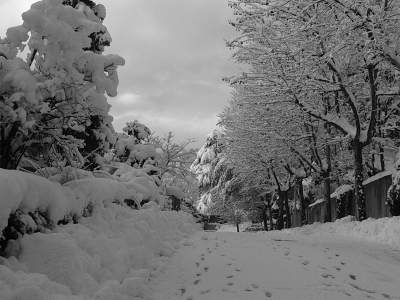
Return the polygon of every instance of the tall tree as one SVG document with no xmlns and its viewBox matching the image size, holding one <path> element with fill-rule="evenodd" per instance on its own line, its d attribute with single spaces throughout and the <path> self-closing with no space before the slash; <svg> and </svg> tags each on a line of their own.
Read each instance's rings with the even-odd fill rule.
<svg viewBox="0 0 400 300">
<path fill-rule="evenodd" d="M 71 164 L 81 166 L 85 163 L 85 158 L 93 152 L 106 149 L 108 143 L 113 140 L 112 118 L 108 115 L 109 107 L 105 93 L 109 96 L 116 96 L 118 83 L 117 67 L 124 64 L 124 60 L 118 55 L 101 55 L 102 49 L 112 40 L 106 28 L 102 23 L 105 16 L 104 6 L 98 5 L 92 9 L 82 2 L 73 7 L 54 0 L 43 0 L 33 4 L 29 10 L 22 15 L 24 21 L 23 25 L 9 28 L 4 39 L 0 39 L 0 79 L 2 83 L 0 90 L 0 168 L 16 168 L 23 156 L 28 156 L 38 161 L 48 160 L 44 164 L 55 163 Z M 27 46 L 29 47 L 28 59 L 23 60 L 16 56 Z M 101 32 L 95 49 L 91 47 L 93 39 L 90 35 Z"/>
<path fill-rule="evenodd" d="M 228 45 L 236 49 L 235 57 L 237 61 L 251 64 L 251 70 L 242 76 L 233 79 L 233 82 L 262 86 L 270 102 L 282 102 L 289 101 L 313 118 L 323 122 L 327 131 L 346 140 L 353 153 L 353 164 L 355 176 L 355 190 L 358 218 L 362 220 L 366 217 L 365 202 L 362 185 L 364 173 L 362 150 L 371 143 L 376 134 L 379 103 L 384 103 L 397 94 L 394 83 L 390 84 L 384 77 L 389 73 L 393 73 L 397 58 L 387 48 L 393 49 L 398 38 L 394 36 L 394 29 L 400 25 L 395 16 L 400 4 L 390 1 L 339 1 L 327 0 L 321 1 L 305 0 L 285 1 L 279 0 L 264 2 L 253 0 L 230 1 L 237 17 L 233 24 L 241 34 Z"/>
</svg>

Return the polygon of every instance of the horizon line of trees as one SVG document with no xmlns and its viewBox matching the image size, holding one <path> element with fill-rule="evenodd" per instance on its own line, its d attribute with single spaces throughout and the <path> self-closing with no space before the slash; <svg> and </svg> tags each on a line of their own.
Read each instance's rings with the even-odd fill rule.
<svg viewBox="0 0 400 300">
<path fill-rule="evenodd" d="M 304 211 L 310 202 L 316 199 L 324 198 L 327 208 L 326 221 L 331 221 L 332 211 L 330 198 L 334 189 L 343 184 L 352 184 L 354 191 L 357 221 L 366 219 L 366 202 L 362 184 L 366 178 L 393 167 L 385 159 L 385 151 L 399 148 L 400 43 L 400 2 L 387 0 L 298 0 L 288 1 L 230 0 L 229 4 L 235 16 L 230 23 L 237 31 L 237 36 L 226 45 L 235 52 L 233 56 L 237 63 L 245 65 L 246 72 L 225 79 L 234 89 L 231 101 L 221 114 L 219 124 L 223 132 L 221 139 L 224 146 L 218 157 L 230 171 L 230 178 L 219 183 L 218 164 L 210 164 L 211 176 L 216 182 L 209 184 L 208 191 L 216 192 L 213 206 L 226 207 L 225 203 L 232 201 L 247 211 L 256 206 L 264 209 L 273 205 L 278 209 L 277 228 L 290 227 L 290 212 L 293 208 L 301 210 L 303 223 L 305 219 Z M 289 201 L 288 192 L 296 193 L 300 200 L 299 207 Z"/>
</svg>

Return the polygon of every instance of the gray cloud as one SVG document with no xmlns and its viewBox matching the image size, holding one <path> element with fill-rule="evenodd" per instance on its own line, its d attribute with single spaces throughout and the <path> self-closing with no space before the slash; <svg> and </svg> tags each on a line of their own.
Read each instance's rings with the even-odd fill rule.
<svg viewBox="0 0 400 300">
<path fill-rule="evenodd" d="M 113 37 L 113 42 L 109 52 L 118 52 L 126 58 L 127 64 L 120 71 L 120 97 L 110 100 L 115 118 L 114 126 L 118 129 L 132 116 L 149 125 L 154 130 L 162 134 L 172 129 L 180 139 L 191 137 L 201 140 L 214 128 L 217 118 L 230 95 L 230 89 L 220 79 L 235 72 L 236 68 L 230 58 L 231 53 L 225 46 L 225 40 L 235 35 L 228 22 L 231 13 L 225 0 L 145 0 L 128 2 L 118 1 L 110 7 L 106 24 Z M 138 95 L 131 107 L 127 104 L 121 105 L 121 97 L 126 103 L 127 95 Z M 130 17 L 128 23 L 124 13 Z"/>
<path fill-rule="evenodd" d="M 120 84 L 118 97 L 109 100 L 114 118 L 114 125 L 117 130 L 121 130 L 125 122 L 134 119 L 138 119 L 160 134 L 164 134 L 170 130 L 175 132 L 178 139 L 195 138 L 201 142 L 214 127 L 217 119 L 216 115 L 220 113 L 226 102 L 230 97 L 230 90 L 220 78 L 235 73 L 238 69 L 230 58 L 231 54 L 225 46 L 225 40 L 231 38 L 235 33 L 228 23 L 231 12 L 225 0 L 102 0 L 108 9 L 105 23 L 114 39 L 107 53 L 118 53 L 126 59 L 126 65 L 119 70 Z M 8 27 L 21 23 L 21 13 L 35 1 L 23 0 L 14 1 L 8 0 L 0 0 L 1 12 L 9 11 L 10 18 L 0 21 L 0 34 L 3 35 Z"/>
</svg>

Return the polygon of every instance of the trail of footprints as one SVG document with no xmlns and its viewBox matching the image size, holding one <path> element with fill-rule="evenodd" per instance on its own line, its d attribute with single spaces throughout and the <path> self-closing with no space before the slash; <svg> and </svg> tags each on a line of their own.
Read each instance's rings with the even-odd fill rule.
<svg viewBox="0 0 400 300">
<path fill-rule="evenodd" d="M 201 281 L 201 276 L 209 271 L 209 266 L 202 266 L 206 259 L 206 254 L 202 253 L 200 256 L 200 261 L 195 262 L 196 268 L 205 272 L 198 271 L 195 275 L 195 279 L 192 284 L 197 287 Z M 236 276 L 232 274 L 225 275 L 226 282 L 226 286 L 221 288 L 223 292 L 232 292 L 229 288 L 234 286 L 236 284 L 232 281 Z M 252 283 L 243 290 L 246 292 L 252 292 L 260 288 L 258 284 Z M 232 262 L 227 262 L 225 265 L 231 268 L 231 272 L 240 273 L 241 271 L 240 267 L 235 267 Z M 263 290 L 266 299 L 270 299 L 272 297 L 272 293 L 266 290 Z M 200 291 L 200 295 L 211 293 L 211 289 L 208 289 Z M 186 288 L 181 288 L 180 291 L 181 297 L 187 292 Z M 208 246 L 205 251 L 210 255 L 213 253 L 212 249 Z M 216 250 L 218 249 L 220 244 L 217 240 L 213 249 Z M 185 300 L 195 300 L 193 296 L 188 296 Z M 222 257 L 228 257 L 223 253 L 219 255 Z M 202 237 L 203 240 L 208 240 L 208 237 Z M 224 240 L 222 241 L 224 244 L 228 241 Z"/>
<path fill-rule="evenodd" d="M 317 266 L 323 271 L 321 274 L 322 279 L 331 280 L 322 282 L 323 285 L 330 287 L 332 286 L 341 287 L 341 284 L 333 283 L 332 280 L 337 279 L 335 275 L 328 272 L 333 268 L 337 272 L 342 272 L 347 263 L 341 259 L 339 254 L 335 253 L 332 255 L 330 248 L 324 248 L 323 251 L 326 256 L 327 254 L 327 260 L 332 261 L 336 259 L 339 265 L 329 266 L 330 267 L 321 266 Z M 379 295 L 385 299 L 394 299 L 392 296 L 386 293 L 381 293 L 377 291 L 365 288 L 360 287 L 357 283 L 357 276 L 353 274 L 349 273 L 348 276 L 349 280 L 347 282 L 348 286 L 355 290 L 359 292 L 363 292 L 366 298 L 372 298 L 377 299 L 371 295 Z M 275 243 L 273 247 L 274 251 L 282 253 L 287 259 L 290 259 L 290 248 L 286 247 L 282 247 L 281 243 Z M 300 259 L 300 263 L 305 267 L 309 265 L 310 261 L 307 260 L 301 255 L 296 256 Z M 347 296 L 351 298 L 352 294 L 344 289 L 340 291 Z"/>
</svg>

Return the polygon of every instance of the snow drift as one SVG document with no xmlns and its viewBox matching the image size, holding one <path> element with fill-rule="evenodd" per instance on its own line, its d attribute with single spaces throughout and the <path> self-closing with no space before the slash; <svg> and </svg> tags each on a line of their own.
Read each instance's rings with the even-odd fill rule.
<svg viewBox="0 0 400 300">
<path fill-rule="evenodd" d="M 370 218 L 361 222 L 357 221 L 354 221 L 354 217 L 349 216 L 330 223 L 315 223 L 311 225 L 285 230 L 284 232 L 291 234 L 302 233 L 308 235 L 324 236 L 337 235 L 346 238 L 369 241 L 370 242 L 376 242 L 388 245 L 394 248 L 400 249 L 400 217 L 383 218 L 377 219 Z"/>
<path fill-rule="evenodd" d="M 97 207 L 92 217 L 81 219 L 81 223 L 57 227 L 55 231 L 49 234 L 39 233 L 24 236 L 21 240 L 21 253 L 18 259 L 14 257 L 0 260 L 0 291 L 1 299 L 7 300 L 16 299 L 22 300 L 67 299 L 81 300 L 92 299 L 102 300 L 117 299 L 139 299 L 146 294 L 146 284 L 152 273 L 166 258 L 171 255 L 181 239 L 197 229 L 190 216 L 184 213 L 164 212 L 156 208 L 144 209 L 139 211 L 112 204 L 107 208 Z"/>
</svg>

